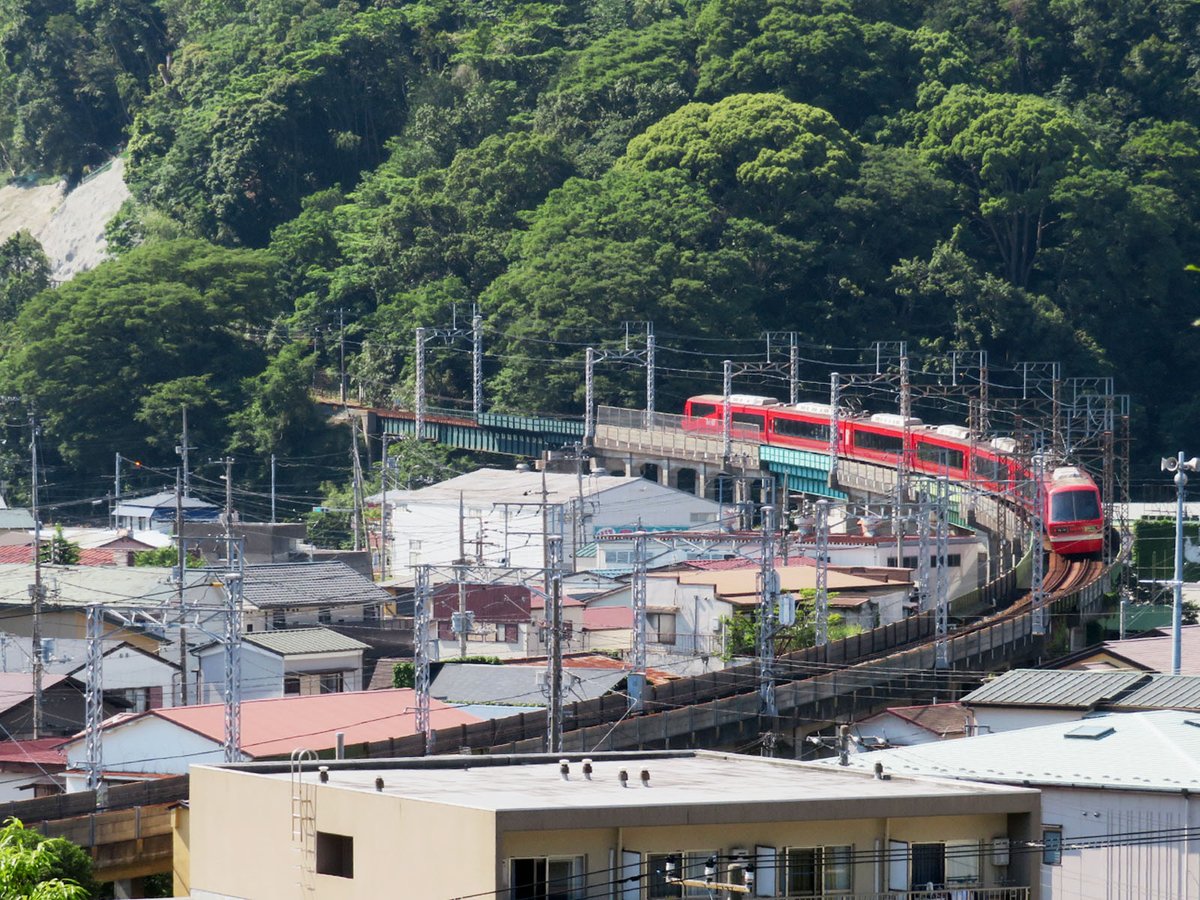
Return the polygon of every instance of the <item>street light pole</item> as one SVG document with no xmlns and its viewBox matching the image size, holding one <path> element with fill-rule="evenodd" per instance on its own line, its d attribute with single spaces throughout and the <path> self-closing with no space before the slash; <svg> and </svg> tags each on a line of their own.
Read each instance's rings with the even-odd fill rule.
<svg viewBox="0 0 1200 900">
<path fill-rule="evenodd" d="M 1174 480 L 1177 490 L 1175 542 L 1173 624 L 1172 643 L 1172 674 L 1177 675 L 1181 673 L 1182 628 L 1183 610 L 1183 527 L 1185 492 L 1188 480 L 1186 471 L 1200 471 L 1200 458 L 1185 459 L 1185 452 L 1180 451 L 1175 458 L 1162 458 L 1160 470 L 1174 473 Z"/>
</svg>

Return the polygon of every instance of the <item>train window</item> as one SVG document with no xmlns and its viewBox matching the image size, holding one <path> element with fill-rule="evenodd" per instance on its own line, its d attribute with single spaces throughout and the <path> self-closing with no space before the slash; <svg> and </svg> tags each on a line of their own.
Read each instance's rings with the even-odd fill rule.
<svg viewBox="0 0 1200 900">
<path fill-rule="evenodd" d="M 735 423 L 757 426 L 760 430 L 764 428 L 765 422 L 765 418 L 763 414 L 755 414 L 735 411 L 732 415 L 732 421 Z"/>
<path fill-rule="evenodd" d="M 690 415 L 695 418 L 708 418 L 718 414 L 718 407 L 712 403 L 692 402 Z"/>
<path fill-rule="evenodd" d="M 853 433 L 853 440 L 855 448 L 899 454 L 903 448 L 903 437 L 859 429 L 855 429 Z"/>
<path fill-rule="evenodd" d="M 976 477 L 989 482 L 1003 482 L 1008 480 L 1007 468 L 1001 461 L 975 454 L 972 458 L 972 474 Z"/>
<path fill-rule="evenodd" d="M 824 442 L 829 440 L 829 428 L 827 424 L 780 417 L 776 417 L 773 421 L 776 434 L 788 437 L 793 437 Z"/>
<path fill-rule="evenodd" d="M 962 470 L 965 454 L 960 450 L 949 448 L 926 442 L 919 442 L 917 448 L 917 456 L 920 461 L 953 469 Z"/>
<path fill-rule="evenodd" d="M 1088 489 L 1055 492 L 1051 497 L 1050 522 L 1059 522 L 1100 519 L 1101 515 L 1096 493 Z"/>
</svg>

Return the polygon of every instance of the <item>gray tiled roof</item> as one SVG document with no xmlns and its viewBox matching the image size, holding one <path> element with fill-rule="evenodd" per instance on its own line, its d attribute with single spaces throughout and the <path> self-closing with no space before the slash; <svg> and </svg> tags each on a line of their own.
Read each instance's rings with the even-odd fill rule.
<svg viewBox="0 0 1200 900">
<path fill-rule="evenodd" d="M 369 645 L 326 628 L 284 629 L 243 634 L 242 640 L 281 656 L 290 655 L 328 653 L 343 653 L 369 649 Z"/>
<path fill-rule="evenodd" d="M 1094 671 L 1017 669 L 1004 674 L 962 698 L 963 705 L 1010 705 L 1089 709 L 1102 701 L 1112 698 L 1134 685 L 1145 677 L 1145 673 L 1133 671 Z"/>
<path fill-rule="evenodd" d="M 260 608 L 289 608 L 380 603 L 389 601 L 392 597 L 379 586 L 339 561 L 323 561 L 277 564 L 247 565 L 244 570 L 243 596 L 246 601 Z"/>
<path fill-rule="evenodd" d="M 445 664 L 431 682 L 431 697 L 453 703 L 499 703 L 515 705 L 547 705 L 547 695 L 540 686 L 545 671 L 542 667 L 475 664 Z M 604 695 L 627 675 L 622 670 L 564 669 L 563 683 L 564 699 L 568 702 L 591 699 Z"/>
</svg>

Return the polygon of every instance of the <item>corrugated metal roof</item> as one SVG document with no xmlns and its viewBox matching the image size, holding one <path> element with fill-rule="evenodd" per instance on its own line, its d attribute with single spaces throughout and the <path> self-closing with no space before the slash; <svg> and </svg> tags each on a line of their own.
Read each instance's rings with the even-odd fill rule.
<svg viewBox="0 0 1200 900">
<path fill-rule="evenodd" d="M 1112 698 L 1147 677 L 1145 673 L 1130 671 L 1090 671 L 1017 669 L 1004 674 L 962 698 L 961 702 L 968 706 L 976 705 L 1029 706 L 1090 709 L 1103 700 Z"/>
<path fill-rule="evenodd" d="M 376 584 L 340 561 L 319 561 L 294 563 L 251 565 L 245 566 L 243 593 L 245 600 L 260 608 L 318 606 L 330 606 L 346 604 L 382 603 L 390 601 L 392 596 Z M 224 574 L 223 570 L 207 570 L 217 575 Z"/>
<path fill-rule="evenodd" d="M 851 765 L 868 771 L 878 762 L 889 772 L 990 782 L 1025 783 L 1032 785 L 1095 786 L 1107 789 L 1179 791 L 1200 788 L 1200 727 L 1188 722 L 1198 718 L 1195 712 L 1163 711 L 1115 713 L 1067 722 L 889 750 L 852 754 Z M 1112 732 L 1085 741 L 1067 736 L 1084 725 L 1110 727 Z M 836 764 L 836 760 L 821 761 Z"/>
<path fill-rule="evenodd" d="M 1147 683 L 1140 685 L 1127 694 L 1122 695 L 1118 702 L 1112 705 L 1114 709 L 1126 708 L 1147 709 L 1173 709 L 1200 710 L 1200 676 L 1190 675 L 1180 675 L 1152 674 L 1147 677 Z"/>
<path fill-rule="evenodd" d="M 342 653 L 369 649 L 369 645 L 355 639 L 323 627 L 285 629 L 243 634 L 242 640 L 281 656 L 288 655 L 331 653 Z"/>
<path fill-rule="evenodd" d="M 548 701 L 548 695 L 543 688 L 545 669 L 540 667 L 473 664 L 445 664 L 433 679 L 431 685 L 431 696 L 441 700 L 459 703 L 501 703 L 515 705 L 545 705 Z M 594 699 L 610 691 L 627 674 L 622 671 L 564 668 L 563 693 L 565 702 Z"/>
</svg>

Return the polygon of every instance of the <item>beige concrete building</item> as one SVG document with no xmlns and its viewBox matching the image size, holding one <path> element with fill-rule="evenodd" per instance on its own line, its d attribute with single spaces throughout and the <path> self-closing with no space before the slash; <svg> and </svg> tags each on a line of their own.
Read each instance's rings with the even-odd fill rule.
<svg viewBox="0 0 1200 900">
<path fill-rule="evenodd" d="M 888 898 L 952 897 L 956 900 L 1028 900 L 1039 896 L 1030 879 L 1032 852 L 1020 852 L 1040 835 L 1040 797 L 1036 790 L 832 768 L 799 762 L 699 751 L 556 757 L 544 755 L 435 757 L 423 759 L 338 761 L 297 767 L 286 763 L 191 767 L 191 809 L 176 824 L 177 894 L 189 893 L 193 900 L 398 897 L 443 900 L 472 896 L 524 900 L 661 900 L 680 897 Z M 924 893 L 930 883 L 941 893 Z"/>
</svg>

